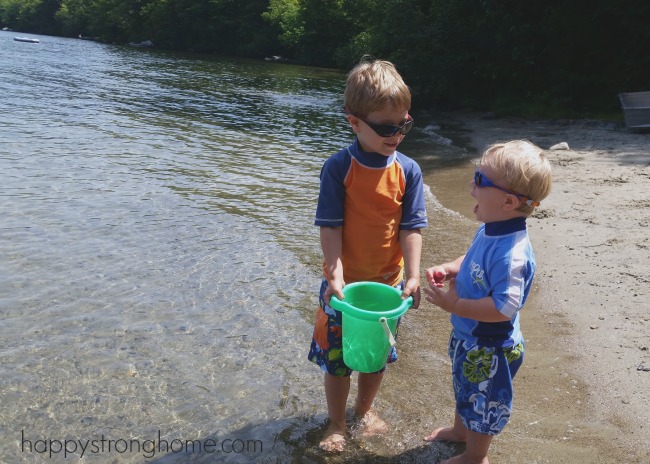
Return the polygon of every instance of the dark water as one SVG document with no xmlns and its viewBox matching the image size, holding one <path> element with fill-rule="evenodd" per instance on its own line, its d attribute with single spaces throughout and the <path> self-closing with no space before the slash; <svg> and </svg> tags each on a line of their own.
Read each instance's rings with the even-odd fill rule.
<svg viewBox="0 0 650 464">
<path fill-rule="evenodd" d="M 83 453 L 83 462 L 326 462 L 317 448 L 326 412 L 320 371 L 306 361 L 318 288 L 321 257 L 317 230 L 313 225 L 319 170 L 325 158 L 353 140 L 340 109 L 344 75 L 339 71 L 168 53 L 42 36 L 40 45 L 12 41 L 16 33 L 0 32 L 0 358 L 0 462 L 62 462 L 77 462 Z M 422 409 L 432 390 L 444 390 L 443 399 L 449 400 L 448 379 L 432 374 L 448 361 L 427 349 L 436 331 L 447 332 L 446 320 L 415 312 L 404 324 L 399 362 L 389 374 L 376 407 L 396 427 L 381 441 L 354 440 L 339 462 L 388 459 L 404 462 L 446 453 L 449 449 L 419 449 L 421 435 L 436 418 Z M 442 204 L 465 205 L 467 186 L 457 182 L 460 173 L 469 175 L 466 151 L 449 144 L 427 115 L 416 115 L 416 126 L 401 148 L 425 167 L 430 228 L 424 237 L 440 257 L 461 251 L 473 222 Z M 201 452 L 187 453 L 187 441 L 200 440 Z"/>
</svg>

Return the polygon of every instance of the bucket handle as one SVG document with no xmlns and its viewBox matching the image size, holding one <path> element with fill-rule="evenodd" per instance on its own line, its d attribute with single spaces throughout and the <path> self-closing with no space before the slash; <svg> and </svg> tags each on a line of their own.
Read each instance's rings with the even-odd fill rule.
<svg viewBox="0 0 650 464">
<path fill-rule="evenodd" d="M 396 341 L 391 331 L 389 326 L 388 326 L 386 317 L 381 317 L 378 322 L 382 325 L 382 329 L 383 328 L 391 348 L 395 346 L 396 345 Z"/>
</svg>

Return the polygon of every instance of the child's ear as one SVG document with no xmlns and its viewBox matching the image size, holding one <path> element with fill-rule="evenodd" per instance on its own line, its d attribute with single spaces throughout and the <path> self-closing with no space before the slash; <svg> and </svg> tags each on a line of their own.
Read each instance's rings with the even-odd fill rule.
<svg viewBox="0 0 650 464">
<path fill-rule="evenodd" d="M 503 204 L 503 208 L 505 211 L 509 211 L 517 209 L 520 205 L 520 202 L 519 197 L 518 199 L 516 195 L 511 194 L 507 194 L 505 197 Z"/>
<path fill-rule="evenodd" d="M 352 128 L 355 133 L 358 133 L 360 129 L 359 123 L 359 119 L 353 115 L 351 114 L 347 114 L 346 117 Z"/>
</svg>

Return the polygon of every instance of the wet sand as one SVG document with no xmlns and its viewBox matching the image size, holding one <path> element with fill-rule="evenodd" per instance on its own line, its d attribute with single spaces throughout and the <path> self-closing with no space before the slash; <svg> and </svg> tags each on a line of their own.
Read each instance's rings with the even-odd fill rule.
<svg viewBox="0 0 650 464">
<path fill-rule="evenodd" d="M 650 285 L 650 134 L 631 133 L 619 124 L 594 121 L 534 121 L 515 119 L 497 119 L 478 114 L 446 114 L 444 120 L 457 124 L 464 142 L 478 155 L 490 143 L 518 138 L 528 139 L 545 149 L 564 141 L 569 149 L 547 151 L 553 166 L 554 186 L 552 193 L 529 221 L 529 228 L 538 261 L 538 268 L 533 293 L 522 314 L 522 328 L 527 341 L 526 360 L 515 382 L 516 396 L 512 421 L 504 433 L 494 440 L 490 455 L 491 463 L 650 463 Z M 432 256 L 431 245 L 438 239 L 429 231 L 426 236 L 423 268 L 449 257 Z M 445 424 L 443 410 L 423 422 L 437 427 Z M 440 195 L 442 205 L 453 209 L 463 205 L 462 201 L 448 200 Z M 433 347 L 436 356 L 445 355 L 442 343 Z M 425 302 L 421 309 L 435 311 L 435 307 Z"/>
<path fill-rule="evenodd" d="M 479 223 L 474 220 L 470 183 L 480 152 L 490 143 L 525 137 L 546 150 L 553 166 L 554 186 L 552 192 L 528 223 L 538 265 L 534 286 L 522 316 L 522 328 L 527 344 L 526 359 L 515 381 L 515 403 L 511 423 L 492 443 L 489 462 L 501 464 L 567 464 L 650 463 L 650 304 L 647 300 L 650 288 L 650 134 L 632 134 L 619 124 L 590 121 L 538 121 L 491 118 L 481 114 L 455 113 L 436 116 L 436 131 L 468 151 L 451 162 L 441 162 L 439 156 L 417 153 L 426 183 L 439 203 L 428 209 L 430 226 L 423 230 L 424 245 L 421 269 L 452 259 L 465 252 Z M 426 443 L 422 439 L 435 428 L 452 424 L 454 407 L 447 343 L 450 330 L 449 315 L 424 300 L 419 309 L 411 310 L 400 326 L 399 361 L 390 367 L 374 406 L 391 427 L 387 434 L 370 440 L 355 436 L 340 456 L 324 456 L 316 447 L 323 430 L 313 428 L 296 462 L 331 463 L 437 463 L 463 451 L 463 446 L 444 442 Z M 568 150 L 547 150 L 559 142 L 567 142 Z M 354 381 L 350 398 L 356 394 Z"/>
</svg>

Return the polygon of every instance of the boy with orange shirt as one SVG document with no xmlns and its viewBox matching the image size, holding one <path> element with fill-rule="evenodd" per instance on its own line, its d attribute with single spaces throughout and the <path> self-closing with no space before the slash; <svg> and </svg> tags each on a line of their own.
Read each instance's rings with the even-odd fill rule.
<svg viewBox="0 0 650 464">
<path fill-rule="evenodd" d="M 403 289 L 402 297 L 414 296 L 414 308 L 418 307 L 420 299 L 420 261 L 422 241 L 420 228 L 428 226 L 421 171 L 417 163 L 396 150 L 413 124 L 409 111 L 411 103 L 411 92 L 393 65 L 385 60 L 361 61 L 348 75 L 344 95 L 344 102 L 347 119 L 356 135 L 355 142 L 326 160 L 321 172 L 321 184 L 315 223 L 320 229 L 321 245 L 324 257 L 322 282 L 314 332 L 309 358 L 325 372 L 325 390 L 330 423 L 320 447 L 327 451 L 341 452 L 345 443 L 346 426 L 345 413 L 352 371 L 342 362 L 341 313 L 329 306 L 332 294 L 343 300 L 342 289 L 346 284 L 361 281 L 375 281 Z M 370 409 L 383 379 L 385 367 L 375 373 L 359 373 L 357 398 L 353 410 L 368 434 L 384 431 L 387 425 Z M 393 347 L 386 362 L 394 362 L 398 355 Z"/>
</svg>

